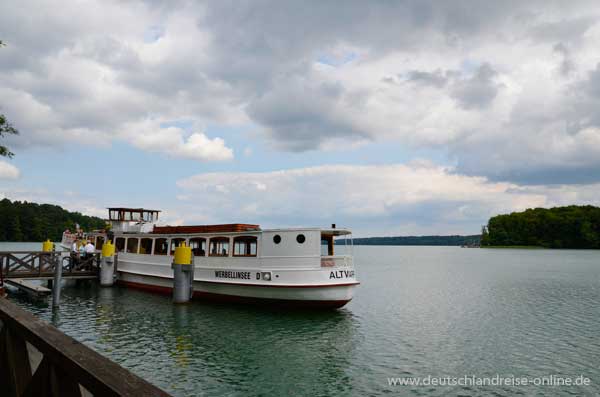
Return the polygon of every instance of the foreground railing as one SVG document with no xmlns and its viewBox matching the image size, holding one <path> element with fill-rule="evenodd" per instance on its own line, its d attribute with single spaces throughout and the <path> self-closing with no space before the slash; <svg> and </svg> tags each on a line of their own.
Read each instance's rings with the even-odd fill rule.
<svg viewBox="0 0 600 397">
<path fill-rule="evenodd" d="M 43 396 L 169 396 L 166 392 L 154 386 L 122 367 L 63 333 L 54 327 L 15 305 L 6 299 L 0 298 L 0 395 L 8 397 Z"/>
</svg>

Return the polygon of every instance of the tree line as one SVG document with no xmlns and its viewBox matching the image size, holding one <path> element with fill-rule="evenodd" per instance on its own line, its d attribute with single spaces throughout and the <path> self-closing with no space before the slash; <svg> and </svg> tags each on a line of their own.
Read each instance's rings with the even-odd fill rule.
<svg viewBox="0 0 600 397">
<path fill-rule="evenodd" d="M 550 248 L 600 248 L 600 207 L 587 205 L 585 206 L 569 206 L 546 209 L 542 208 L 529 209 L 522 212 L 514 212 L 510 214 L 500 215 L 492 217 L 483 229 L 481 242 L 481 246 L 536 246 Z"/>
<path fill-rule="evenodd" d="M 16 201 L 12 202 L 4 198 L 0 203 L 0 241 L 25 242 L 36 242 L 48 240 L 55 241 L 60 241 L 64 230 L 68 229 L 74 231 L 77 223 L 84 230 L 100 229 L 105 227 L 106 223 L 102 218 L 83 215 L 78 212 L 70 212 L 56 205 L 31 203 Z"/>
</svg>

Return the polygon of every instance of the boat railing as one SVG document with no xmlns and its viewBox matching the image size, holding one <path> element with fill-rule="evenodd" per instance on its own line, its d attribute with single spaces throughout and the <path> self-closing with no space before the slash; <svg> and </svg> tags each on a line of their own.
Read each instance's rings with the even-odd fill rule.
<svg viewBox="0 0 600 397">
<path fill-rule="evenodd" d="M 327 255 L 328 256 L 321 256 L 321 267 L 353 267 L 353 261 L 352 256 L 348 255 L 335 255 L 331 256 Z"/>
</svg>

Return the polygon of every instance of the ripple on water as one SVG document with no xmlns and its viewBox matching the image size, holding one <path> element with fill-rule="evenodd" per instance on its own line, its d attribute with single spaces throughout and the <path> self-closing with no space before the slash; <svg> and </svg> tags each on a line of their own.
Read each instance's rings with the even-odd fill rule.
<svg viewBox="0 0 600 397">
<path fill-rule="evenodd" d="M 586 251 L 469 250 L 451 247 L 355 247 L 361 285 L 353 302 L 341 310 L 329 312 L 286 312 L 239 306 L 214 305 L 197 302 L 182 306 L 171 305 L 169 298 L 121 288 L 100 289 L 95 286 L 64 288 L 60 311 L 54 314 L 47 303 L 34 303 L 15 296 L 15 301 L 74 337 L 175 395 L 275 395 L 327 396 L 332 395 L 498 395 L 594 395 L 600 393 L 600 338 L 600 252 Z M 495 387 L 413 387 L 389 386 L 387 378 L 409 376 L 495 376 L 585 375 L 594 381 L 590 388 L 550 389 Z"/>
</svg>

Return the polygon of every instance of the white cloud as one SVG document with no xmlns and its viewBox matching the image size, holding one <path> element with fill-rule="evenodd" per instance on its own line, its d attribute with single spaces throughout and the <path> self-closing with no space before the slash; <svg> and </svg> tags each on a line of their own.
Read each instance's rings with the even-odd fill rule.
<svg viewBox="0 0 600 397">
<path fill-rule="evenodd" d="M 399 143 L 410 148 L 432 148 L 447 154 L 458 172 L 521 183 L 571 183 L 600 179 L 600 147 L 594 134 L 600 126 L 597 43 L 600 39 L 599 6 L 594 0 L 569 3 L 538 1 L 502 3 L 453 1 L 385 2 L 345 1 L 343 7 L 336 3 L 263 1 L 256 4 L 222 1 L 205 3 L 189 2 L 73 2 L 57 8 L 53 4 L 25 1 L 0 3 L 0 21 L 8 46 L 0 50 L 0 107 L 23 134 L 7 139 L 15 147 L 61 145 L 74 142 L 106 145 L 116 139 L 125 139 L 142 150 L 159 151 L 173 156 L 206 161 L 230 159 L 233 153 L 220 138 L 155 126 L 142 138 L 128 133 L 131 127 L 153 124 L 155 120 L 190 120 L 199 125 L 235 125 L 255 123 L 269 145 L 287 151 L 321 150 L 353 148 L 370 141 Z M 430 84 L 412 84 L 410 76 L 429 77 Z"/>
<path fill-rule="evenodd" d="M 120 136 L 134 146 L 146 151 L 164 153 L 171 156 L 196 160 L 201 161 L 218 161 L 229 160 L 233 158 L 233 150 L 225 146 L 224 139 L 218 138 L 209 139 L 204 133 L 196 132 L 190 134 L 186 134 L 183 128 L 171 126 L 162 128 L 160 120 L 146 120 L 139 123 L 129 124 L 125 126 L 124 131 Z"/>
<path fill-rule="evenodd" d="M 425 160 L 411 163 L 373 166 L 347 165 L 331 165 L 266 172 L 222 172 L 199 174 L 177 181 L 177 202 L 153 201 L 142 204 L 163 210 L 160 216 L 160 224 L 202 224 L 240 222 L 261 224 L 263 228 L 293 226 L 326 226 L 334 222 L 341 227 L 350 227 L 356 236 L 427 234 L 476 234 L 491 216 L 534 207 L 547 207 L 576 204 L 600 205 L 600 183 L 581 185 L 520 185 L 503 182 L 492 182 L 484 178 L 456 174 L 453 169 L 432 164 Z M 4 186 L 1 190 L 0 198 L 55 204 L 67 209 L 101 217 L 106 217 L 106 198 L 65 191 L 34 190 Z M 110 195 L 115 204 L 137 206 L 130 198 Z"/>
<path fill-rule="evenodd" d="M 101 4 L 76 3 L 60 8 L 38 3 L 16 5 L 4 3 L 0 6 L 0 23 L 11 31 L 1 38 L 8 44 L 0 51 L 0 104 L 2 111 L 21 132 L 19 136 L 7 137 L 7 143 L 21 151 L 34 146 L 57 146 L 73 144 L 108 145 L 112 140 L 123 138 L 123 131 L 132 125 L 148 125 L 158 118 L 168 120 L 186 119 L 206 126 L 208 121 L 227 124 L 245 119 L 238 108 L 220 104 L 235 99 L 228 84 L 209 79 L 202 70 L 205 57 L 201 56 L 208 36 L 199 30 L 196 22 L 201 15 L 201 7 L 178 6 L 158 9 L 142 2 L 121 3 L 108 1 Z M 153 136 L 141 143 L 135 139 L 134 145 L 143 150 L 168 152 L 171 156 L 206 161 L 229 159 L 233 154 L 221 138 L 209 138 L 201 132 L 191 133 L 157 128 L 150 132 Z M 161 33 L 148 41 L 148 29 Z M 161 149 L 150 141 L 169 143 Z M 39 37 L 44 37 L 44 46 L 39 46 Z M 112 26 L 109 34 L 105 26 Z"/>
<path fill-rule="evenodd" d="M 560 205 L 568 203 L 599 203 L 600 184 L 580 186 L 558 186 L 551 188 L 540 186 L 523 187 L 515 184 L 491 182 L 486 179 L 455 174 L 452 169 L 423 162 L 417 162 L 406 165 L 356 166 L 329 165 L 260 173 L 205 173 L 180 180 L 176 183 L 185 193 L 187 201 L 182 204 L 193 219 L 193 213 L 210 214 L 212 222 L 261 222 L 263 226 L 326 225 L 333 223 L 354 227 L 359 234 L 380 233 L 478 233 L 480 225 L 485 224 L 490 216 L 533 207 Z"/>
<path fill-rule="evenodd" d="M 20 172 L 18 168 L 11 164 L 5 161 L 0 160 L 0 179 L 18 179 L 20 175 Z"/>
</svg>

